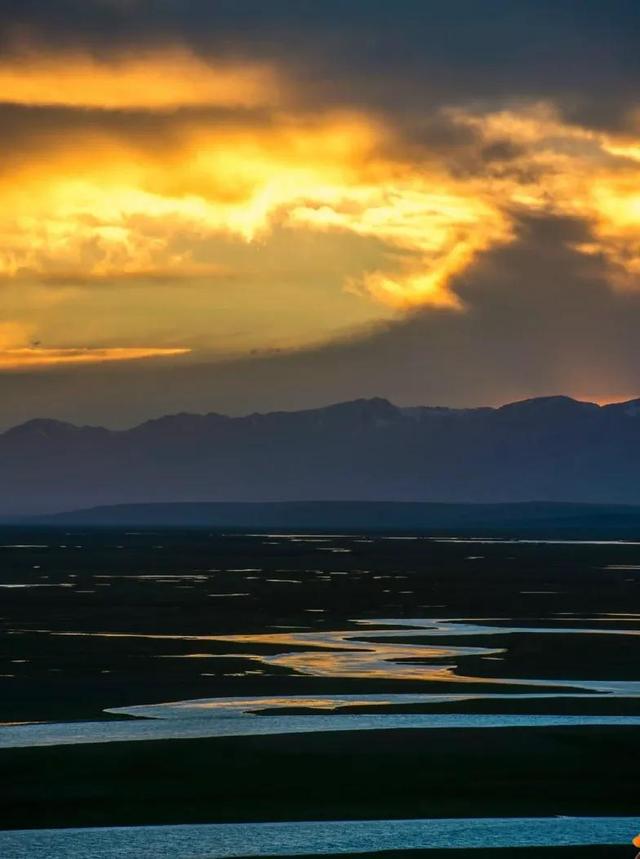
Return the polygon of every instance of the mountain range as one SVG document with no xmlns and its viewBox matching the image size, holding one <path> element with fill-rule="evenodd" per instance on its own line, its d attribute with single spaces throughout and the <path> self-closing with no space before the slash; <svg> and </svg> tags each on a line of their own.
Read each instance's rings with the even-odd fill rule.
<svg viewBox="0 0 640 859">
<path fill-rule="evenodd" d="M 432 407 L 399 407 L 383 399 L 358 400 L 310 410 L 230 417 L 219 414 L 180 414 L 154 419 L 126 431 L 75 425 L 48 419 L 33 419 L 0 434 L 0 468 L 3 476 L 0 509 L 1 518 L 59 512 L 101 505 L 177 502 L 397 501 L 466 503 L 583 502 L 602 504 L 640 504 L 640 400 L 601 406 L 560 396 L 521 401 L 496 408 L 455 409 Z"/>
</svg>

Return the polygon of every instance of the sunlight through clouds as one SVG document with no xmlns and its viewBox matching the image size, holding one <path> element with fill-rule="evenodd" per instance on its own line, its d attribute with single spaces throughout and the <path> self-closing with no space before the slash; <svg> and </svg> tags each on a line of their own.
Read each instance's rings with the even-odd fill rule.
<svg viewBox="0 0 640 859">
<path fill-rule="evenodd" d="M 427 119 L 450 131 L 467 134 L 447 148 L 413 140 L 403 124 L 365 110 L 310 109 L 281 70 L 250 64 L 206 62 L 183 47 L 98 60 L 78 53 L 13 56 L 0 61 L 0 84 L 8 120 L 0 182 L 0 282 L 34 284 L 74 284 L 85 289 L 143 279 L 179 283 L 225 279 L 224 301 L 232 305 L 240 293 L 235 272 L 242 270 L 243 248 L 253 244 L 268 246 L 276 230 L 353 237 L 375 243 L 376 252 L 358 274 L 346 271 L 338 287 L 371 304 L 370 319 L 383 319 L 419 306 L 465 310 L 453 284 L 485 252 L 515 240 L 520 218 L 534 214 L 573 218 L 585 223 L 589 237 L 574 247 L 580 253 L 602 257 L 610 268 L 611 288 L 634 288 L 640 271 L 640 136 L 606 133 L 565 121 L 551 103 L 518 103 L 495 110 L 457 106 L 433 110 Z M 222 239 L 235 241 L 235 252 L 222 261 L 206 250 Z M 39 363 L 86 361 L 84 353 L 64 355 L 64 350 Z M 38 362 L 20 342 L 10 364 Z M 95 350 L 95 360 L 126 359 L 125 350 Z M 303 326 L 293 339 L 302 344 L 310 339 Z M 160 347 L 146 351 L 144 357 L 169 353 Z M 189 349 L 189 329 L 177 333 Z M 272 283 L 260 286 L 268 303 Z"/>
</svg>

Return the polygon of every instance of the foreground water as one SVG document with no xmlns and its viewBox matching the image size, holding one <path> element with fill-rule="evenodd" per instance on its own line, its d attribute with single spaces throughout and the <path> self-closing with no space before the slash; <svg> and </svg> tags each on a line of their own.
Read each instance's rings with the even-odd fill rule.
<svg viewBox="0 0 640 859">
<path fill-rule="evenodd" d="M 226 859 L 232 857 L 330 854 L 419 849 L 455 849 L 578 846 L 628 844 L 640 828 L 640 818 L 616 817 L 588 818 L 530 818 L 398 820 L 231 824 L 127 827 L 114 827 L 94 829 L 29 830 L 0 832 L 0 854 L 6 859 L 165 859 Z"/>
<path fill-rule="evenodd" d="M 536 680 L 531 678 L 470 676 L 459 671 L 452 660 L 471 656 L 501 661 L 506 651 L 504 646 L 496 647 L 460 646 L 442 642 L 449 638 L 480 637 L 505 639 L 509 635 L 559 636 L 640 637 L 640 629 L 633 627 L 604 628 L 596 622 L 639 621 L 639 615 L 630 614 L 622 616 L 603 615 L 594 622 L 580 626 L 567 626 L 568 617 L 562 617 L 558 626 L 514 626 L 507 623 L 499 627 L 485 622 L 471 623 L 455 619 L 391 618 L 352 621 L 360 629 L 320 630 L 309 632 L 285 632 L 238 635 L 159 634 L 116 632 L 50 632 L 55 637 L 156 640 L 159 644 L 172 641 L 193 642 L 200 648 L 219 643 L 247 646 L 248 652 L 219 653 L 206 650 L 177 654 L 158 654 L 158 658 L 207 660 L 232 659 L 251 660 L 266 666 L 286 669 L 306 676 L 357 679 L 411 680 L 468 684 L 486 684 L 491 682 L 504 686 L 535 686 L 575 688 L 600 692 L 622 691 L 640 694 L 640 682 L 610 684 L 607 680 L 593 682 L 559 679 Z M 284 652 L 264 653 L 264 648 L 282 647 Z M 431 639 L 435 643 L 416 643 L 415 638 Z"/>
<path fill-rule="evenodd" d="M 204 650 L 179 655 L 159 654 L 159 658 L 210 660 L 235 658 L 254 661 L 264 666 L 282 668 L 307 676 L 358 679 L 409 680 L 471 684 L 493 682 L 505 686 L 550 686 L 589 687 L 595 691 L 609 691 L 606 681 L 587 684 L 581 681 L 478 677 L 465 675 L 450 661 L 470 656 L 501 660 L 505 647 L 454 646 L 443 641 L 448 638 L 481 637 L 500 640 L 509 635 L 559 636 L 640 637 L 640 629 L 633 627 L 614 628 L 589 625 L 567 627 L 565 615 L 556 626 L 516 626 L 505 621 L 500 627 L 481 621 L 472 623 L 455 619 L 386 618 L 351 621 L 361 629 L 327 630 L 230 635 L 161 634 L 114 632 L 59 632 L 52 635 L 62 637 L 155 640 L 159 643 L 173 641 L 192 642 L 201 648 L 214 643 L 226 643 L 250 647 L 248 652 L 222 654 Z M 609 622 L 638 622 L 640 616 L 630 613 L 623 616 L 602 615 L 596 620 Z M 264 648 L 282 647 L 284 652 L 264 653 Z M 629 692 L 633 684 L 640 694 L 640 682 L 626 684 Z M 419 643 L 414 640 L 417 636 L 435 643 Z"/>
<path fill-rule="evenodd" d="M 640 715 L 567 715 L 444 713 L 440 714 L 379 712 L 382 708 L 414 704 L 443 704 L 475 699 L 502 700 L 516 697 L 524 706 L 527 700 L 561 698 L 565 699 L 632 698 L 640 696 L 640 681 L 475 676 L 458 672 L 452 660 L 466 655 L 501 661 L 505 647 L 453 646 L 445 638 L 479 636 L 503 642 L 508 635 L 556 636 L 637 637 L 640 633 L 636 627 L 566 626 L 565 622 L 554 626 L 516 626 L 454 620 L 388 618 L 356 621 L 360 629 L 222 636 L 119 633 L 58 633 L 67 636 L 120 638 L 135 637 L 206 642 L 227 642 L 249 646 L 250 652 L 223 654 L 224 658 L 248 659 L 316 677 L 427 681 L 434 690 L 444 681 L 460 685 L 459 693 L 372 694 L 307 696 L 297 695 L 200 699 L 106 709 L 111 715 L 137 717 L 127 721 L 112 720 L 0 726 L 0 748 L 77 744 L 83 743 L 285 734 L 332 731 L 399 729 L 452 729 L 605 726 L 640 726 Z M 201 651 L 174 657 L 184 659 L 220 659 L 222 654 Z M 265 645 L 284 648 L 277 654 L 261 652 Z M 624 624 L 638 617 L 627 614 L 614 618 Z M 303 715 L 276 711 L 289 708 L 303 709 Z M 377 707 L 378 712 L 361 712 L 367 706 Z M 611 614 L 602 617 L 611 622 Z"/>
<path fill-rule="evenodd" d="M 346 714 L 315 716 L 266 716 L 262 718 L 232 718 L 221 717 L 155 719 L 135 721 L 107 721 L 68 723 L 50 723 L 4 727 L 0 733 L 0 748 L 22 748 L 43 746 L 152 740 L 164 740 L 310 733 L 317 732 L 416 729 L 485 729 L 600 726 L 619 727 L 629 726 L 640 727 L 640 716 L 619 716 L 484 714 L 377 714 Z"/>
</svg>

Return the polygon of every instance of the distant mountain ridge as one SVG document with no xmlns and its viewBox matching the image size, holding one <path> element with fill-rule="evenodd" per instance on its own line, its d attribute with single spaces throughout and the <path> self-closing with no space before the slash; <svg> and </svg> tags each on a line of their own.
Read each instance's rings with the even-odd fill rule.
<svg viewBox="0 0 640 859">
<path fill-rule="evenodd" d="M 45 419 L 33 419 L 0 434 L 0 466 L 4 491 L 0 492 L 0 516 L 29 515 L 105 505 L 167 502 L 374 501 L 475 503 L 571 501 L 610 504 L 640 504 L 640 400 L 601 406 L 560 396 L 532 399 L 495 408 L 454 409 L 435 407 L 398 407 L 383 398 L 363 399 L 310 410 L 231 417 L 219 414 L 179 414 L 153 419 L 131 429 L 118 431 Z"/>
<path fill-rule="evenodd" d="M 282 502 L 260 503 L 194 502 L 139 504 L 104 506 L 28 519 L 27 526 L 146 528 L 207 528 L 232 532 L 305 534 L 310 533 L 380 533 L 388 535 L 421 535 L 449 537 L 585 540 L 640 540 L 640 506 L 557 503 L 449 504 L 422 502 L 321 502 Z"/>
</svg>

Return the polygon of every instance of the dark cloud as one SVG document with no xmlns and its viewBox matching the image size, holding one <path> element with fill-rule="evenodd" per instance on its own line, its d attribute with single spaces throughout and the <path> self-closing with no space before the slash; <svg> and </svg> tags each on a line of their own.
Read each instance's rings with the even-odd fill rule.
<svg viewBox="0 0 640 859">
<path fill-rule="evenodd" d="M 421 0 L 310 0 L 129 0 L 3 0 L 0 4 L 0 43 L 9 51 L 28 37 L 57 50 L 81 46 L 100 54 L 177 41 L 187 42 L 204 55 L 264 58 L 295 67 L 297 81 L 305 85 L 309 98 L 371 104 L 398 113 L 448 102 L 554 97 L 571 117 L 601 125 L 622 124 L 629 105 L 635 101 L 640 78 L 640 8 L 635 0 L 517 0 L 455 0 L 428 2 Z"/>
</svg>

